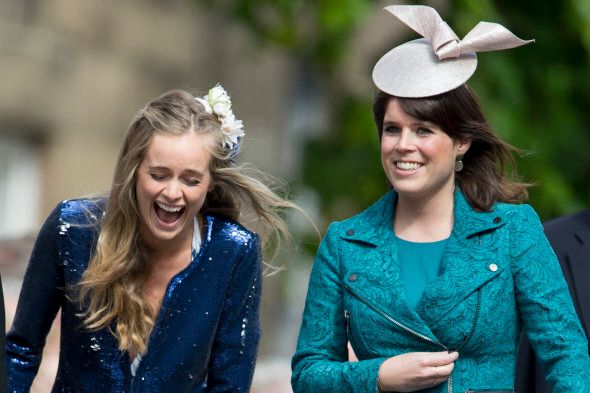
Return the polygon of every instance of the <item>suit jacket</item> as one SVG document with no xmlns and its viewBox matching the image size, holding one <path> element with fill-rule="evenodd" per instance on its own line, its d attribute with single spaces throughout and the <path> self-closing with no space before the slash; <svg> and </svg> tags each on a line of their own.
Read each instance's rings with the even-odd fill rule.
<svg viewBox="0 0 590 393">
<path fill-rule="evenodd" d="M 587 336 L 590 331 L 590 283 L 590 208 L 572 215 L 553 220 L 545 224 L 545 232 L 559 260 L 578 314 Z M 530 343 L 524 338 L 520 348 L 516 376 L 516 386 L 518 392 L 527 393 L 550 393 L 551 391 L 545 380 L 544 375 L 535 359 L 535 355 Z"/>
<path fill-rule="evenodd" d="M 61 202 L 51 214 L 40 231 L 25 276 L 13 325 L 7 336 L 8 374 L 9 392 L 28 392 L 39 365 L 46 336 L 57 312 L 61 307 L 61 332 L 59 366 L 52 393 L 88 393 L 247 392 L 251 383 L 260 333 L 259 306 L 261 283 L 261 262 L 258 236 L 235 222 L 218 216 L 205 215 L 205 232 L 199 252 L 193 252 L 191 263 L 170 280 L 146 350 L 134 376 L 130 375 L 130 354 L 119 351 L 116 338 L 106 328 L 93 332 L 84 328 L 76 298 L 76 286 L 86 268 L 97 238 L 98 229 L 91 218 L 102 217 L 101 203 L 84 199 Z"/>
<path fill-rule="evenodd" d="M 6 362 L 5 339 L 5 310 L 1 279 L 0 280 L 0 393 L 5 393 L 7 390 L 7 375 Z"/>
<path fill-rule="evenodd" d="M 512 391 L 517 348 L 523 327 L 550 373 L 550 381 L 556 392 L 590 392 L 590 361 L 585 337 L 556 258 L 543 233 L 540 221 L 531 206 L 497 203 L 490 212 L 475 212 L 458 189 L 455 193 L 454 227 L 442 256 L 440 276 L 426 287 L 416 310 L 408 307 L 403 280 L 397 261 L 397 249 L 392 228 L 396 193 L 391 191 L 373 206 L 353 218 L 331 225 L 321 245 L 312 270 L 297 350 L 292 361 L 293 370 L 292 383 L 295 392 L 372 393 L 376 391 L 378 370 L 383 361 L 390 357 L 414 351 L 459 351 L 459 357 L 449 380 L 423 392 L 445 392 Z M 347 344 L 349 340 L 358 358 L 358 362 L 347 362 Z"/>
</svg>

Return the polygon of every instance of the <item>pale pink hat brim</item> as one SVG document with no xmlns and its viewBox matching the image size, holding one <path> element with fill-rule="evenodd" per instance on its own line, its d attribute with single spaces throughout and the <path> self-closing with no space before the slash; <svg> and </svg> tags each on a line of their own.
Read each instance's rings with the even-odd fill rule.
<svg viewBox="0 0 590 393">
<path fill-rule="evenodd" d="M 432 48 L 432 43 L 428 39 L 422 38 L 405 43 L 394 48 L 387 53 L 378 61 L 373 70 L 372 77 L 375 84 L 380 90 L 397 97 L 408 98 L 421 98 L 441 94 L 454 89 L 467 82 L 474 73 L 477 67 L 477 58 L 474 52 L 463 53 L 457 58 L 439 60 Z"/>
</svg>

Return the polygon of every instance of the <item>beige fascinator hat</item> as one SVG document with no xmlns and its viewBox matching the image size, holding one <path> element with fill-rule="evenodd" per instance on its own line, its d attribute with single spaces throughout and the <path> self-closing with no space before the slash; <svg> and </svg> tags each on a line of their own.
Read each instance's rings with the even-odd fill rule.
<svg viewBox="0 0 590 393">
<path fill-rule="evenodd" d="M 380 90 L 397 97 L 417 98 L 437 95 L 455 89 L 467 81 L 475 72 L 477 65 L 476 52 L 490 51 L 513 48 L 533 42 L 535 40 L 522 40 L 498 23 L 480 22 L 461 40 L 432 7 L 417 5 L 394 5 L 384 8 L 404 23 L 424 37 L 397 46 L 384 55 L 375 65 L 372 76 L 375 84 Z"/>
</svg>

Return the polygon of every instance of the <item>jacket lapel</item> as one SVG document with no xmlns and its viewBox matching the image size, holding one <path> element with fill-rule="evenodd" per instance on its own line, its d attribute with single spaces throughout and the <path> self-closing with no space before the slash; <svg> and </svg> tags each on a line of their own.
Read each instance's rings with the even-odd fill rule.
<svg viewBox="0 0 590 393">
<path fill-rule="evenodd" d="M 441 274 L 426 287 L 416 310 L 410 308 L 406 296 L 402 274 L 398 262 L 398 251 L 393 235 L 393 210 L 397 196 L 392 190 L 371 207 L 347 223 L 341 236 L 344 241 L 360 243 L 371 247 L 370 251 L 360 252 L 350 261 L 350 271 L 344 271 L 344 284 L 361 297 L 392 317 L 398 322 L 436 342 L 440 342 L 432 332 L 431 328 L 452 309 L 477 289 L 506 269 L 493 252 L 498 246 L 492 235 L 495 229 L 504 225 L 504 218 L 497 211 L 485 212 L 477 212 L 472 209 L 458 188 L 456 188 L 454 198 L 454 228 L 445 248 L 441 262 Z M 359 266 L 363 266 L 364 272 L 357 271 Z M 348 280 L 354 273 L 354 281 Z"/>
<path fill-rule="evenodd" d="M 436 324 L 450 311 L 476 290 L 508 268 L 502 265 L 501 260 L 496 253 L 498 241 L 495 237 L 495 229 L 504 225 L 504 218 L 494 210 L 490 212 L 477 212 L 472 209 L 461 192 L 457 188 L 455 192 L 454 204 L 454 227 L 443 253 L 439 277 L 429 284 L 425 289 L 417 308 L 418 313 L 428 326 L 432 327 Z"/>
<path fill-rule="evenodd" d="M 347 226 L 343 228 L 342 239 L 348 242 L 369 246 L 368 250 L 356 252 L 348 264 L 345 260 L 344 284 L 358 296 L 400 324 L 426 337 L 434 342 L 438 341 L 427 325 L 414 309 L 410 309 L 406 296 L 402 274 L 398 262 L 398 252 L 393 233 L 393 209 L 396 199 L 395 191 L 391 191 L 380 200 L 364 212 L 349 222 Z M 349 279 L 354 274 L 354 280 Z M 362 271 L 357 270 L 362 266 Z"/>
</svg>

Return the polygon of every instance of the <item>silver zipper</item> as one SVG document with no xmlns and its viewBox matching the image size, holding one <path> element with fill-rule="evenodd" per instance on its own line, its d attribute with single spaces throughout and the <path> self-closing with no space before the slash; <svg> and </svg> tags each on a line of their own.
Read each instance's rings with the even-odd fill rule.
<svg viewBox="0 0 590 393">
<path fill-rule="evenodd" d="M 361 296 L 352 288 L 345 284 L 346 288 L 356 297 L 372 309 L 382 316 L 402 329 L 428 342 L 442 347 L 445 351 L 449 351 L 448 348 L 439 342 L 435 341 L 424 335 L 406 326 L 399 322 L 377 307 L 365 299 Z"/>
<path fill-rule="evenodd" d="M 447 391 L 448 393 L 452 393 L 452 371 L 451 374 L 449 376 L 447 386 Z"/>
<path fill-rule="evenodd" d="M 393 318 L 382 310 L 371 303 L 365 299 L 349 286 L 345 284 L 343 285 L 357 298 L 380 315 L 397 326 L 405 331 L 418 337 L 423 340 L 441 347 L 446 351 L 450 353 L 451 352 L 446 346 L 439 342 L 435 341 L 424 335 L 404 325 Z M 447 379 L 447 389 L 448 393 L 452 393 L 452 372 Z M 350 316 L 349 310 L 345 310 L 345 317 L 347 320 L 347 329 L 348 327 L 348 320 Z"/>
</svg>

